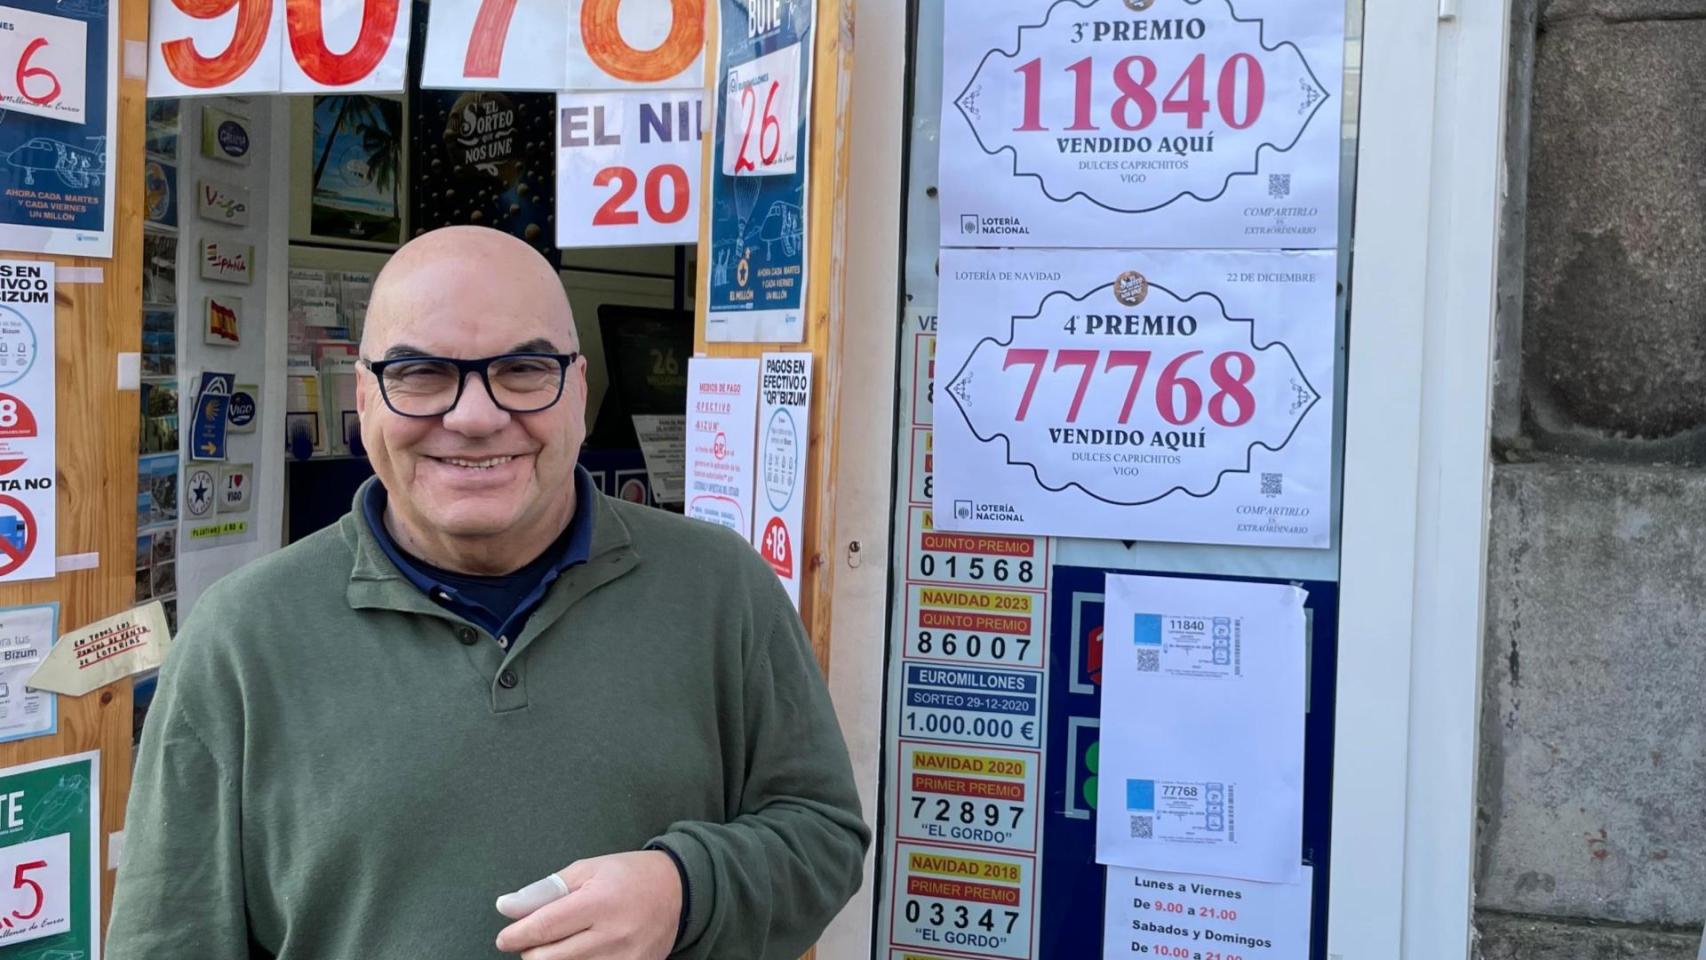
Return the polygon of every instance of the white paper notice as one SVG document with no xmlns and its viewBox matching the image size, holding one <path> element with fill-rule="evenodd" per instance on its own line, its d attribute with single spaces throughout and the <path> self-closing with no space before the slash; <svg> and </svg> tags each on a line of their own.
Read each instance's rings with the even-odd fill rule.
<svg viewBox="0 0 1706 960">
<path fill-rule="evenodd" d="M 1313 870 L 1304 865 L 1300 883 L 1278 884 L 1110 867 L 1107 876 L 1103 950 L 1105 960 L 1138 956 L 1198 958 L 1216 957 L 1249 960 L 1309 960 Z"/>
<path fill-rule="evenodd" d="M 571 39 L 566 56 L 566 90 L 656 89 L 700 89 L 704 82 L 704 0 L 569 0 L 566 13 Z M 562 18 L 563 3 L 554 5 Z"/>
<path fill-rule="evenodd" d="M 685 244 L 696 243 L 699 226 L 698 204 L 704 100 L 702 91 L 684 91 L 676 93 L 616 92 L 574 92 L 558 94 L 557 241 L 564 248 Z"/>
<path fill-rule="evenodd" d="M 429 89 L 527 91 L 557 91 L 564 88 L 563 65 L 571 34 L 570 23 L 561 3 L 550 0 L 516 0 L 504 5 L 476 0 L 435 0 L 429 14 L 420 86 Z"/>
<path fill-rule="evenodd" d="M 157 600 L 72 631 L 53 646 L 43 662 L 27 674 L 27 683 L 35 689 L 73 696 L 83 696 L 100 687 L 161 666 L 170 647 L 171 635 L 163 605 Z"/>
<path fill-rule="evenodd" d="M 286 45 L 285 3 L 272 3 L 269 17 L 265 5 L 249 4 L 211 7 L 224 11 L 209 17 L 193 16 L 173 0 L 149 0 L 149 57 L 146 88 L 148 98 L 163 98 L 277 92 L 280 88 L 281 59 Z M 347 42 L 337 49 L 350 49 Z"/>
<path fill-rule="evenodd" d="M 674 504 L 684 501 L 686 416 L 682 415 L 635 415 L 633 419 L 637 437 L 648 472 L 654 498 L 660 503 Z"/>
<path fill-rule="evenodd" d="M 56 412 L 54 266 L 51 262 L 0 260 L 0 582 L 52 578 L 56 572 Z"/>
<path fill-rule="evenodd" d="M 300 8 L 307 18 L 299 33 L 293 29 L 289 55 L 281 56 L 280 90 L 285 93 L 352 92 L 401 93 L 405 91 L 412 3 L 401 0 L 323 0 L 318 4 L 302 3 Z M 318 22 L 314 22 L 313 13 L 317 6 L 319 14 Z"/>
<path fill-rule="evenodd" d="M 1118 539 L 1302 547 L 1329 546 L 1334 353 L 1335 265 L 1334 253 L 1118 251 L 943 250 L 936 366 L 935 519 L 941 529 Z"/>
<path fill-rule="evenodd" d="M 1114 575 L 1107 576 L 1096 859 L 1103 864 L 1283 883 L 1300 881 L 1305 681 L 1304 591 L 1291 585 Z"/>
<path fill-rule="evenodd" d="M 797 609 L 803 570 L 796 551 L 802 540 L 803 507 L 805 496 L 812 362 L 810 353 L 788 353 L 767 353 L 762 356 L 758 429 L 758 481 L 752 542 L 782 581 Z"/>
<path fill-rule="evenodd" d="M 85 102 L 87 93 L 86 40 L 87 25 L 84 21 L 35 12 L 17 7 L 6 7 L 5 12 L 6 29 L 0 32 L 0 102 L 5 110 L 41 116 L 80 124 L 84 122 Z"/>
<path fill-rule="evenodd" d="M 0 924 L 0 949 L 12 954 L 18 945 L 68 933 L 72 930 L 71 864 L 70 833 L 64 832 L 0 848 L 0 869 L 20 880 L 0 903 L 18 898 L 18 904 L 5 903 L 9 915 Z M 36 958 L 83 956 L 82 952 L 45 950 L 35 954 Z M 11 916 L 28 917 L 28 921 L 14 921 Z M 18 802 L 8 797 L 9 804 Z"/>
<path fill-rule="evenodd" d="M 728 177 L 790 175 L 797 171 L 797 144 L 799 123 L 799 100 L 793 94 L 800 86 L 802 44 L 797 43 L 747 62 L 730 66 L 727 79 L 730 102 L 723 119 L 725 124 L 723 148 L 720 160 L 722 174 Z M 763 119 L 758 132 L 759 142 L 755 151 L 752 146 L 755 113 Z M 758 163 L 751 162 L 755 152 Z"/>
<path fill-rule="evenodd" d="M 1035 0 L 948 0 L 946 14 L 939 172 L 942 246 L 1333 248 L 1337 241 L 1344 4 L 1333 0 L 1264 3 L 1253 0 L 1192 0 L 1188 4 L 1109 0 L 1040 3 Z"/>
<path fill-rule="evenodd" d="M 750 541 L 752 533 L 759 362 L 756 358 L 693 358 L 689 362 L 687 452 L 686 515 L 728 527 Z"/>
<path fill-rule="evenodd" d="M 39 666 L 46 661 L 55 643 L 58 609 L 56 605 L 48 604 L 0 609 L 0 743 L 53 733 L 57 727 L 57 698 L 53 693 L 28 688 L 27 681 Z"/>
</svg>

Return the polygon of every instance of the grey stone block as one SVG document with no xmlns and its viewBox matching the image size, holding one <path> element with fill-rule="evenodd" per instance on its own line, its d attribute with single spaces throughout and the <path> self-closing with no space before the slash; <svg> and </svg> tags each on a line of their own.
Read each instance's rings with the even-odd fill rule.
<svg viewBox="0 0 1706 960">
<path fill-rule="evenodd" d="M 1706 0 L 1545 0 L 1540 8 L 1543 21 L 1552 22 L 1579 17 L 1589 16 L 1614 21 L 1660 20 L 1706 17 Z"/>
<path fill-rule="evenodd" d="M 1505 912 L 1675 926 L 1700 924 L 1706 916 L 1706 472 L 1670 468 L 1567 464 L 1496 466 L 1492 502 L 1480 776 L 1478 904 Z"/>
<path fill-rule="evenodd" d="M 1700 937 L 1698 933 L 1675 933 L 1617 926 L 1596 926 L 1573 923 L 1560 923 L 1479 911 L 1474 919 L 1478 936 L 1477 960 L 1696 960 Z"/>
<path fill-rule="evenodd" d="M 1619 23 L 1584 17 L 1541 27 L 1536 52 L 1529 173 L 1524 333 L 1524 394 L 1542 421 L 1627 437 L 1663 439 L 1706 424 L 1706 249 L 1706 55 L 1706 19 Z M 1581 0 L 1625 7 L 1634 0 Z"/>
</svg>

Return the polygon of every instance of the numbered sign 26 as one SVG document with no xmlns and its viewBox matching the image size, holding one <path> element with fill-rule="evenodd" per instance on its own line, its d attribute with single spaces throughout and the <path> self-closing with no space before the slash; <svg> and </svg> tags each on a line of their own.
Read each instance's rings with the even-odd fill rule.
<svg viewBox="0 0 1706 960">
<path fill-rule="evenodd" d="M 704 97 L 699 91 L 564 93 L 558 97 L 558 244 L 563 248 L 691 243 L 696 242 Z"/>
<path fill-rule="evenodd" d="M 578 90 L 700 89 L 703 85 L 704 0 L 572 0 L 568 4 L 538 0 L 434 0 L 429 20 L 422 83 L 427 88 L 561 91 Z"/>
<path fill-rule="evenodd" d="M 405 83 L 410 5 L 402 0 L 151 0 L 149 97 L 174 97 L 273 92 L 300 93 L 329 91 L 402 92 Z"/>
<path fill-rule="evenodd" d="M 751 61 L 730 67 L 727 77 L 727 98 L 721 170 L 727 176 L 791 175 L 796 171 L 801 75 L 801 44 L 797 43 Z"/>
</svg>

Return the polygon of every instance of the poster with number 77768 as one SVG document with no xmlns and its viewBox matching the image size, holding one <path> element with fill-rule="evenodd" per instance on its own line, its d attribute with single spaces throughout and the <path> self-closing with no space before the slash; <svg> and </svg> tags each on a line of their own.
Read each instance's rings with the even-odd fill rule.
<svg viewBox="0 0 1706 960">
<path fill-rule="evenodd" d="M 1324 548 L 1330 543 L 1336 275 L 1333 252 L 962 250 L 942 250 L 934 426 L 934 521 L 939 530 L 1214 544 Z"/>
</svg>

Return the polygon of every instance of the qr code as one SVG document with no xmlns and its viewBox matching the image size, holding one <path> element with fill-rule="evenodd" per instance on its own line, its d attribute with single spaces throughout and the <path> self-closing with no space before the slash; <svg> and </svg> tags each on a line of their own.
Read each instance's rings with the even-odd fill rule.
<svg viewBox="0 0 1706 960">
<path fill-rule="evenodd" d="M 1262 495 L 1271 497 L 1283 495 L 1283 473 L 1261 473 L 1261 491 Z"/>
<path fill-rule="evenodd" d="M 1137 672 L 1158 672 L 1160 664 L 1160 650 L 1138 650 L 1137 655 Z"/>
<path fill-rule="evenodd" d="M 1283 199 L 1289 197 L 1291 190 L 1291 175 L 1287 174 L 1269 174 L 1269 190 L 1270 196 L 1276 199 Z"/>
<path fill-rule="evenodd" d="M 1130 815 L 1130 833 L 1131 839 L 1141 839 L 1145 840 L 1153 838 L 1153 816 L 1147 815 Z"/>
</svg>

